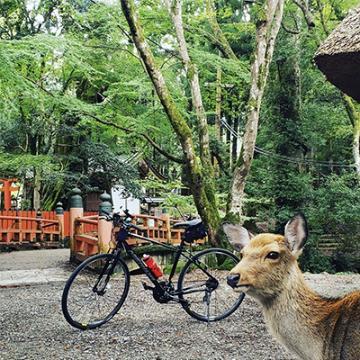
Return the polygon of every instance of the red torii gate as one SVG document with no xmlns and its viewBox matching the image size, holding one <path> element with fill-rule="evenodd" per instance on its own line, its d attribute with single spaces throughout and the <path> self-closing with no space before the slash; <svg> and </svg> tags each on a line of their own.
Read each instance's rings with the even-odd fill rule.
<svg viewBox="0 0 360 360">
<path fill-rule="evenodd" d="M 4 186 L 0 187 L 0 192 L 3 192 L 4 194 L 4 210 L 10 210 L 11 208 L 11 192 L 14 191 L 18 191 L 20 187 L 18 186 L 12 186 L 13 183 L 17 181 L 17 179 L 15 178 L 6 179 L 4 178 L 0 178 L 0 183 L 4 184 L 2 185 Z"/>
</svg>

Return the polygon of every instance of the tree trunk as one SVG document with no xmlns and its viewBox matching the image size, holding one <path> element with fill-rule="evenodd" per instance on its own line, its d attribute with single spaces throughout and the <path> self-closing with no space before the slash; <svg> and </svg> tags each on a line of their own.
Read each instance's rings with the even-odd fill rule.
<svg viewBox="0 0 360 360">
<path fill-rule="evenodd" d="M 216 88 L 216 101 L 215 116 L 215 120 L 216 136 L 219 141 L 221 141 L 221 102 L 222 98 L 221 79 L 222 71 L 220 66 L 217 67 Z"/>
<path fill-rule="evenodd" d="M 258 126 L 260 107 L 265 87 L 271 60 L 277 35 L 281 24 L 283 13 L 284 0 L 268 0 L 264 6 L 264 19 L 259 19 L 257 23 L 256 38 L 256 49 L 251 71 L 251 83 L 250 94 L 248 104 L 248 112 L 242 150 L 236 164 L 230 191 L 229 195 L 228 212 L 234 214 L 240 218 L 242 210 L 245 186 L 245 183 L 250 170 L 255 148 Z"/>
<path fill-rule="evenodd" d="M 207 183 L 205 188 L 206 190 L 206 194 L 210 202 L 216 204 L 214 177 L 214 170 L 211 161 L 211 156 L 209 146 L 209 139 L 207 119 L 202 100 L 198 71 L 197 67 L 191 60 L 188 51 L 183 28 L 181 1 L 179 0 L 173 0 L 171 5 L 170 0 L 166 0 L 167 5 L 175 28 L 177 41 L 179 46 L 179 51 L 186 73 L 190 85 L 192 98 L 192 104 L 197 116 L 199 133 L 200 157 L 204 173 L 208 175 L 204 179 Z"/>
<path fill-rule="evenodd" d="M 359 117 L 356 125 L 353 130 L 353 156 L 354 158 L 356 171 L 359 177 L 360 177 L 360 131 L 360 117 Z"/>
<path fill-rule="evenodd" d="M 232 146 L 231 155 L 232 163 L 234 163 L 236 162 L 238 149 L 237 150 L 238 145 L 239 127 L 239 120 L 238 113 L 235 113 L 234 115 L 233 122 L 233 126 L 234 134 L 235 134 L 232 138 Z"/>
<path fill-rule="evenodd" d="M 35 210 L 39 210 L 41 206 L 41 198 L 40 194 L 41 188 L 41 180 L 40 175 L 38 169 L 35 169 L 34 167 L 34 179 L 33 198 L 33 207 Z"/>
<path fill-rule="evenodd" d="M 145 66 L 147 72 L 153 84 L 162 105 L 175 132 L 180 142 L 186 163 L 186 172 L 188 176 L 187 180 L 200 216 L 209 230 L 209 239 L 212 244 L 216 245 L 215 234 L 220 221 L 220 217 L 216 205 L 215 196 L 211 196 L 213 190 L 211 186 L 213 179 L 208 180 L 208 175 L 204 170 L 196 155 L 192 139 L 192 133 L 186 121 L 177 107 L 169 91 L 164 78 L 161 72 L 155 63 L 153 55 L 145 40 L 142 28 L 136 16 L 134 2 L 133 0 L 121 0 L 122 9 L 129 26 L 132 39 Z M 203 143 L 203 156 L 207 146 Z"/>
<path fill-rule="evenodd" d="M 237 61 L 237 58 L 226 38 L 221 30 L 221 29 L 216 18 L 216 12 L 214 2 L 213 0 L 206 0 L 206 15 L 216 39 L 216 43 L 213 45 L 217 46 L 220 51 L 224 57 Z"/>
<path fill-rule="evenodd" d="M 294 3 L 300 8 L 303 13 L 305 20 L 309 29 L 315 27 L 315 23 L 314 18 L 309 8 L 309 5 L 307 0 L 293 0 Z"/>
</svg>

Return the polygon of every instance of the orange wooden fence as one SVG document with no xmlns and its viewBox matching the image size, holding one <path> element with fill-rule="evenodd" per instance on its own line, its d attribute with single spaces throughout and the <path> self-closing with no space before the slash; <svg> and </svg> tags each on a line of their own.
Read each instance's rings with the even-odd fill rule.
<svg viewBox="0 0 360 360">
<path fill-rule="evenodd" d="M 98 212 L 85 212 L 83 216 L 74 218 L 74 232 L 72 237 L 70 227 L 70 211 L 64 211 L 63 214 L 58 214 L 54 211 L 18 211 L 4 210 L 0 212 L 0 246 L 13 246 L 34 245 L 46 247 L 55 247 L 60 245 L 64 238 L 70 237 L 70 243 L 72 256 L 78 259 L 82 259 L 94 254 L 107 251 L 111 239 L 114 238 L 114 231 L 112 231 L 112 224 L 103 220 L 99 219 Z M 179 244 L 181 240 L 182 229 L 172 229 L 171 227 L 174 222 L 166 215 L 159 217 L 138 214 L 134 216 L 133 223 L 147 231 L 147 236 L 161 243 L 174 244 Z M 135 238 L 131 238 L 127 241 L 134 246 L 139 246 L 150 243 L 147 241 Z M 101 237 L 101 233 L 104 226 L 108 228 Z M 204 243 L 205 239 L 200 239 L 195 243 Z M 133 233 L 138 233 L 135 229 Z M 144 235 L 140 233 L 137 235 Z"/>
<path fill-rule="evenodd" d="M 70 235 L 70 222 L 69 211 L 64 211 L 63 220 L 60 221 L 55 211 L 44 211 L 38 212 L 33 210 L 29 211 L 2 210 L 0 213 L 0 245 L 35 243 L 53 243 L 54 245 Z M 96 212 L 86 213 L 87 214 L 96 214 Z M 88 226 L 84 230 L 89 231 Z"/>
</svg>

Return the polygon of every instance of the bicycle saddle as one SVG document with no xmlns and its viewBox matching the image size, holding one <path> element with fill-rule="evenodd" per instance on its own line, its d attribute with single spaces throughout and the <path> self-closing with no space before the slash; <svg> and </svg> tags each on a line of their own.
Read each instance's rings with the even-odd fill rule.
<svg viewBox="0 0 360 360">
<path fill-rule="evenodd" d="M 194 227 L 200 224 L 203 221 L 200 219 L 193 219 L 193 220 L 182 222 L 176 223 L 171 227 L 174 228 L 179 228 L 188 229 L 192 227 Z"/>
</svg>

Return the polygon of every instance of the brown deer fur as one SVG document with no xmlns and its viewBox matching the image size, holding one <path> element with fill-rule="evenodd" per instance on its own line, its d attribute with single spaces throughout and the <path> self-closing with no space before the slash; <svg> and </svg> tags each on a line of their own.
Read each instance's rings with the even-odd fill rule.
<svg viewBox="0 0 360 360">
<path fill-rule="evenodd" d="M 256 299 L 262 306 L 265 320 L 271 332 L 275 338 L 302 359 L 307 360 L 360 360 L 360 290 L 349 294 L 342 298 L 334 299 L 325 298 L 315 293 L 306 283 L 297 263 L 297 259 L 301 252 L 307 237 L 306 221 L 301 214 L 289 221 L 285 229 L 285 236 L 270 234 L 260 234 L 251 239 L 247 231 L 239 226 L 229 225 L 224 225 L 224 230 L 231 242 L 241 249 L 242 260 L 229 272 L 228 281 L 236 290 L 245 292 Z"/>
</svg>

